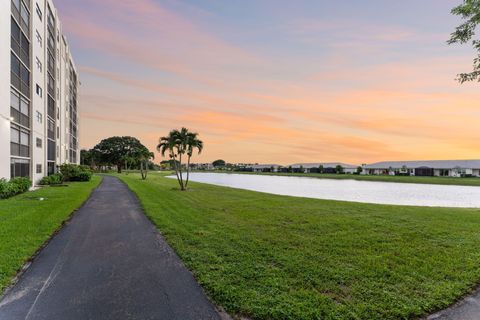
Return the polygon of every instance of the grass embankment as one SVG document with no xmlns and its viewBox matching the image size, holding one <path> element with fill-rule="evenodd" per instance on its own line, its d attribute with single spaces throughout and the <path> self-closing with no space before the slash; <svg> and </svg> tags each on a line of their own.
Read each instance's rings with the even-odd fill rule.
<svg viewBox="0 0 480 320">
<path fill-rule="evenodd" d="M 23 265 L 61 225 L 72 213 L 76 209 L 80 207 L 100 181 L 101 177 L 95 176 L 88 182 L 68 183 L 68 187 L 46 187 L 35 191 L 22 194 L 6 200 L 0 200 L 0 292 L 2 292 Z M 39 201 L 39 198 L 44 198 L 44 201 Z"/>
<path fill-rule="evenodd" d="M 480 186 L 480 178 L 473 177 L 467 178 L 443 177 L 432 177 L 410 176 L 399 176 L 377 175 L 364 175 L 342 174 L 329 174 L 307 173 L 266 173 L 219 171 L 195 171 L 198 172 L 222 173 L 237 174 L 270 175 L 281 176 L 286 176 L 307 177 L 323 179 L 333 179 L 342 180 L 346 179 L 362 181 L 376 181 L 383 182 L 406 183 L 428 184 L 449 185 L 478 186 Z"/>
<path fill-rule="evenodd" d="M 480 232 L 480 210 L 467 209 L 425 208 L 363 204 L 278 196 L 192 182 L 190 191 L 180 192 L 176 181 L 159 174 L 151 174 L 147 181 L 141 181 L 138 174 L 120 176 L 139 197 L 146 212 L 216 303 L 224 307 L 231 314 L 244 315 L 254 319 L 386 319 L 413 318 L 447 306 L 470 290 L 480 279 Z"/>
</svg>

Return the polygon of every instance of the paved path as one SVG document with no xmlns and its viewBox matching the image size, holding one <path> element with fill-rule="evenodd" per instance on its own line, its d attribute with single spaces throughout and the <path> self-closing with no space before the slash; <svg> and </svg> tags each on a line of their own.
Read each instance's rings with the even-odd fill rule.
<svg viewBox="0 0 480 320">
<path fill-rule="evenodd" d="M 428 317 L 427 320 L 480 320 L 480 290 L 476 289 L 475 293 L 463 299 L 456 304 L 444 310 L 434 314 Z"/>
<path fill-rule="evenodd" d="M 183 265 L 180 260 L 144 215 L 134 194 L 116 178 L 105 176 L 99 188 L 95 190 L 89 200 L 60 232 L 42 251 L 12 289 L 7 292 L 0 303 L 0 320 L 19 319 L 35 320 L 40 319 L 53 320 L 100 319 L 182 319 L 220 319 L 218 314 L 188 270 Z"/>
</svg>

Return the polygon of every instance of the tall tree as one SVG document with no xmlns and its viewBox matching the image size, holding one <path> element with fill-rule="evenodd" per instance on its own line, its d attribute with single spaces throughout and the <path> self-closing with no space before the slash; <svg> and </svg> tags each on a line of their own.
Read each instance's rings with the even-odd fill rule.
<svg viewBox="0 0 480 320">
<path fill-rule="evenodd" d="M 185 188 L 187 188 L 189 180 L 190 166 L 191 158 L 195 149 L 198 150 L 198 154 L 202 153 L 203 147 L 203 141 L 201 141 L 198 137 L 198 133 L 194 133 L 188 132 L 187 137 L 186 146 L 188 159 L 187 164 L 187 176 L 185 184 Z"/>
<path fill-rule="evenodd" d="M 95 160 L 95 153 L 93 150 L 89 150 L 83 149 L 80 152 L 80 162 L 82 165 L 86 165 L 92 167 L 93 167 L 96 161 Z"/>
<path fill-rule="evenodd" d="M 171 130 L 168 136 L 161 137 L 159 140 L 159 144 L 157 145 L 157 149 L 161 154 L 164 158 L 167 154 L 174 169 L 177 179 L 182 190 L 184 190 L 183 180 L 181 177 L 181 162 L 178 161 L 179 147 L 178 138 L 177 140 L 178 134 L 178 130 Z"/>
<path fill-rule="evenodd" d="M 213 161 L 212 165 L 215 167 L 225 167 L 226 163 L 224 160 L 220 159 Z"/>
<path fill-rule="evenodd" d="M 188 185 L 191 158 L 195 149 L 197 149 L 200 153 L 203 148 L 203 142 L 198 139 L 198 134 L 189 132 L 188 128 L 183 128 L 180 130 L 175 129 L 170 131 L 169 135 L 159 139 L 159 143 L 157 146 L 157 150 L 164 156 L 168 155 L 173 164 L 177 179 L 179 183 L 181 190 L 184 191 Z M 186 182 L 183 178 L 183 162 L 185 154 L 187 157 L 187 162 L 186 169 L 187 171 Z"/>
<path fill-rule="evenodd" d="M 468 73 L 462 73 L 458 75 L 458 82 L 463 83 L 469 81 L 480 81 L 480 39 L 474 39 L 475 33 L 477 28 L 480 23 L 480 0 L 464 0 L 462 4 L 452 9 L 452 14 L 460 16 L 464 22 L 451 34 L 451 38 L 449 39 L 448 44 L 454 44 L 458 43 L 463 44 L 470 42 L 477 52 L 477 56 L 473 61 L 473 71 Z"/>
<path fill-rule="evenodd" d="M 125 166 L 126 170 L 128 161 L 138 161 L 140 156 L 147 148 L 136 138 L 127 136 L 121 137 L 115 137 L 111 137 L 103 140 L 98 144 L 93 149 L 99 157 L 102 163 L 112 165 L 116 165 L 118 173 L 122 173 L 122 166 Z"/>
<path fill-rule="evenodd" d="M 138 156 L 138 159 L 140 163 L 140 168 L 142 181 L 147 179 L 149 164 L 149 163 L 151 159 L 154 159 L 154 153 L 150 152 L 146 147 L 145 149 L 141 150 Z"/>
</svg>

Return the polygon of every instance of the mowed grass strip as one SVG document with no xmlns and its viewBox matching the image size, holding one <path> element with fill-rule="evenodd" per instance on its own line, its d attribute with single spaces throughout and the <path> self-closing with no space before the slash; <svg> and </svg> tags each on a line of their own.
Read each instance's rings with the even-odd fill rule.
<svg viewBox="0 0 480 320">
<path fill-rule="evenodd" d="M 166 178 L 160 174 L 151 174 L 145 182 L 136 174 L 118 176 L 138 195 L 147 214 L 173 247 L 214 301 L 232 314 L 246 316 L 253 319 L 403 319 L 414 318 L 445 307 L 471 290 L 480 281 L 480 210 L 468 209 L 428 208 L 376 205 L 279 196 L 191 182 L 191 191 L 180 192 L 176 181 Z"/>
<path fill-rule="evenodd" d="M 400 176 L 378 175 L 365 175 L 343 174 L 330 174 L 308 173 L 287 173 L 275 172 L 271 173 L 265 172 L 242 172 L 220 171 L 195 171 L 198 172 L 206 172 L 236 174 L 264 175 L 285 176 L 306 177 L 324 179 L 345 180 L 347 179 L 361 181 L 374 181 L 381 182 L 404 183 L 429 184 L 442 185 L 450 185 L 473 186 L 480 186 L 480 178 L 476 177 L 467 177 L 463 178 L 451 177 L 441 177 L 437 176 L 433 177 L 425 176 Z"/>
<path fill-rule="evenodd" d="M 28 192 L 5 200 L 0 200 L 0 293 L 4 290 L 22 266 L 61 225 L 70 215 L 86 201 L 92 191 L 102 179 L 97 176 L 93 176 L 91 182 L 84 182 L 68 183 L 68 187 L 46 187 L 32 192 Z M 44 198 L 44 201 L 39 201 L 39 198 Z"/>
</svg>

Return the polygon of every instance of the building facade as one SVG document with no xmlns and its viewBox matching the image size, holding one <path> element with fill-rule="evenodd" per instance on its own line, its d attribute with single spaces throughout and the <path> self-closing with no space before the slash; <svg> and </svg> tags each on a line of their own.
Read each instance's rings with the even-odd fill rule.
<svg viewBox="0 0 480 320">
<path fill-rule="evenodd" d="M 356 173 L 358 166 L 353 165 L 339 162 L 334 162 L 332 163 L 298 163 L 290 165 L 290 166 L 294 172 L 299 172 L 303 170 L 306 173 L 320 173 L 320 168 L 322 168 L 322 172 L 328 174 L 333 174 L 337 173 L 337 167 L 339 166 L 343 168 L 343 173 L 348 174 L 352 174 Z"/>
<path fill-rule="evenodd" d="M 51 0 L 1 0 L 0 5 L 0 38 L 3 44 L 0 49 L 0 178 L 29 177 L 36 183 L 43 177 L 56 172 L 58 165 L 65 163 L 79 164 L 80 150 L 79 152 L 78 98 L 79 78 L 65 36 L 63 36 L 58 14 Z"/>
<path fill-rule="evenodd" d="M 467 176 L 480 177 L 480 160 L 436 160 L 432 161 L 401 161 L 379 162 L 363 166 L 363 174 L 376 175 L 395 175 L 418 176 L 435 176 L 458 177 L 463 177 Z"/>
<path fill-rule="evenodd" d="M 279 170 L 281 167 L 281 165 L 275 164 L 256 164 L 258 165 L 253 165 L 251 166 L 252 172 L 279 172 Z"/>
</svg>

